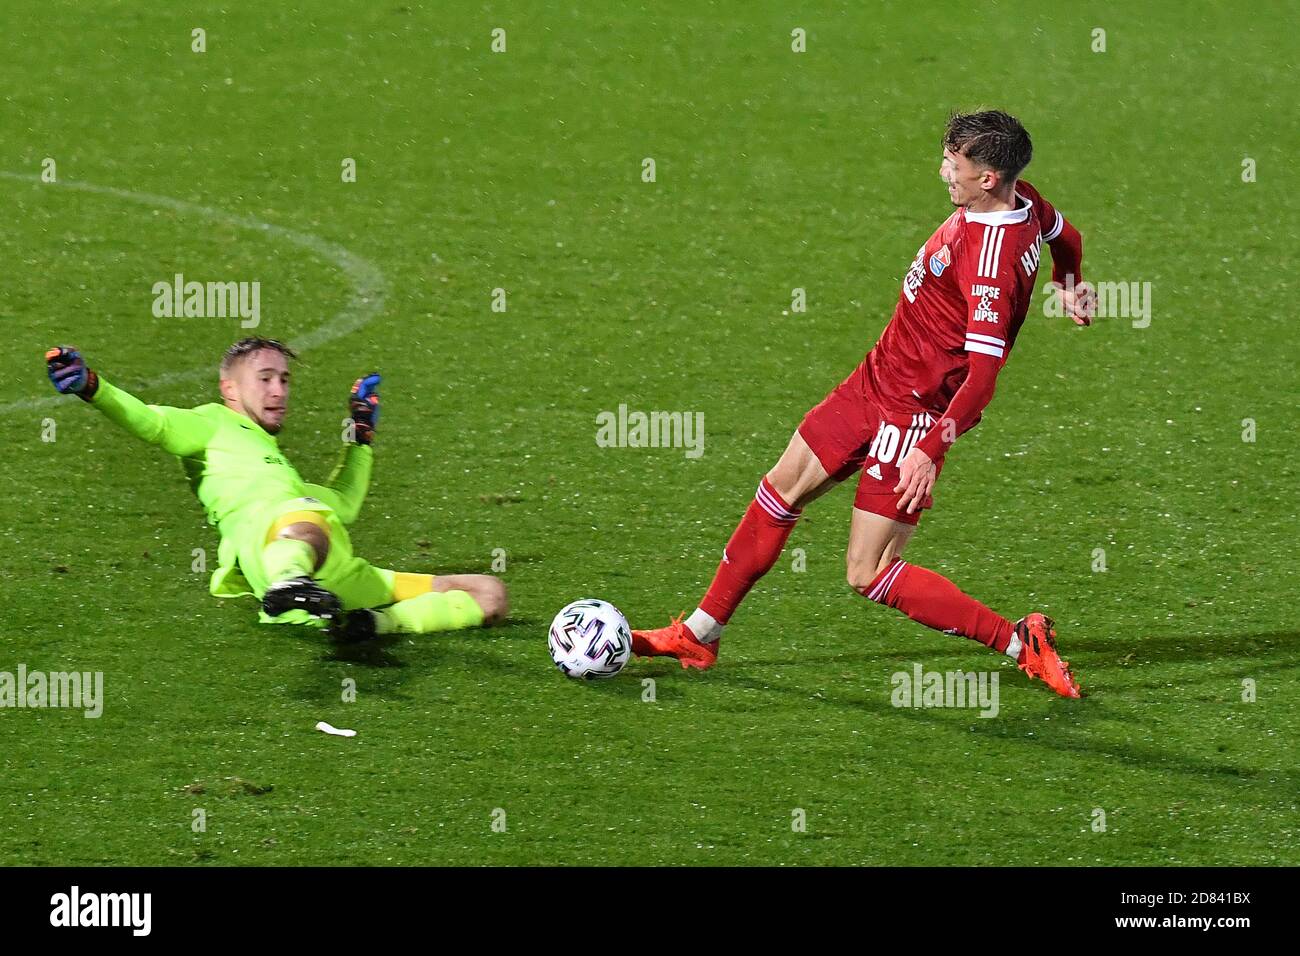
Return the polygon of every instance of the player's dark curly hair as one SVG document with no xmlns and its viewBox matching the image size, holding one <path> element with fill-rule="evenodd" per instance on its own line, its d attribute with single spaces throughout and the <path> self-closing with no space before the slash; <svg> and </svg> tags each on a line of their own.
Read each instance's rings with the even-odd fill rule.
<svg viewBox="0 0 1300 956">
<path fill-rule="evenodd" d="M 1014 181 L 1032 159 L 1032 143 L 1029 135 L 1018 119 L 1003 111 L 990 110 L 968 113 L 954 113 L 950 116 L 943 138 L 943 147 L 963 155 L 972 161 L 996 171 L 1007 181 Z"/>
<path fill-rule="evenodd" d="M 282 353 L 287 359 L 296 359 L 296 353 L 289 347 L 278 340 L 259 337 L 248 337 L 238 341 L 229 347 L 224 354 L 220 366 L 220 371 L 223 376 L 236 364 L 245 357 L 260 350 L 269 349 Z"/>
</svg>

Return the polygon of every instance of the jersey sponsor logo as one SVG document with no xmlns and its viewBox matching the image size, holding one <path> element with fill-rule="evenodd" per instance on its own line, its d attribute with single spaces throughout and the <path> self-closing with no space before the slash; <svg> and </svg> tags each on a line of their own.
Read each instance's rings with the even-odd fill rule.
<svg viewBox="0 0 1300 956">
<path fill-rule="evenodd" d="M 1035 275 L 1039 266 L 1040 260 L 1042 237 L 1040 233 L 1036 239 L 1026 251 L 1021 258 L 1021 263 L 1027 276 L 1032 279 Z"/>
<path fill-rule="evenodd" d="M 924 245 L 918 251 L 903 281 L 903 294 L 909 303 L 914 303 L 916 299 L 916 294 L 920 287 L 925 275 L 924 262 Z"/>
<path fill-rule="evenodd" d="M 931 273 L 936 277 L 941 276 L 944 271 L 951 263 L 951 257 L 950 250 L 947 244 L 945 244 L 929 258 L 929 268 Z"/>
<path fill-rule="evenodd" d="M 983 284 L 973 284 L 970 293 L 971 297 L 979 297 L 979 302 L 974 311 L 973 322 L 984 322 L 997 323 L 999 319 L 998 313 L 992 308 L 992 301 L 999 298 L 1001 291 L 1000 287 Z"/>
</svg>

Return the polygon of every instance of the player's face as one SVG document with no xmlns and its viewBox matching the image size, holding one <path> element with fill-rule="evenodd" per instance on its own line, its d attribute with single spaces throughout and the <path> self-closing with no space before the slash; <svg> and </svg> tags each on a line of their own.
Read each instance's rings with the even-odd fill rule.
<svg viewBox="0 0 1300 956">
<path fill-rule="evenodd" d="M 987 191 L 986 177 L 990 175 L 991 171 L 974 163 L 964 155 L 945 148 L 940 168 L 940 175 L 948 189 L 950 199 L 954 206 L 969 206 L 984 197 Z"/>
<path fill-rule="evenodd" d="M 290 374 L 285 356 L 276 350 L 262 349 L 247 356 L 231 370 L 232 395 L 227 396 L 234 402 L 237 411 L 241 411 L 272 435 L 279 432 L 285 418 L 290 387 Z"/>
</svg>

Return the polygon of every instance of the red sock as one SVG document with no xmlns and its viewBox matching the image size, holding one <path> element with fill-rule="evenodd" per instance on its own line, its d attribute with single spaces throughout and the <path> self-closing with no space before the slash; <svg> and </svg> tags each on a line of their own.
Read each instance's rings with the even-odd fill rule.
<svg viewBox="0 0 1300 956">
<path fill-rule="evenodd" d="M 927 569 L 896 559 L 860 592 L 869 599 L 901 611 L 914 620 L 934 629 L 963 636 L 1005 653 L 1013 634 L 1013 624 L 984 605 L 964 593 L 945 577 Z"/>
<path fill-rule="evenodd" d="M 764 476 L 744 516 L 728 542 L 712 583 L 699 607 L 722 624 L 726 623 L 752 587 L 776 562 L 801 512 L 792 510 Z"/>
</svg>

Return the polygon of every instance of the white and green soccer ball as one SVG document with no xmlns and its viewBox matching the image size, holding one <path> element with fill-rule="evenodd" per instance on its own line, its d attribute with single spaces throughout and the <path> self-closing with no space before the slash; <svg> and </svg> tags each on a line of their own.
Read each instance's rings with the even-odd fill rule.
<svg viewBox="0 0 1300 956">
<path fill-rule="evenodd" d="M 620 672 L 630 659 L 632 648 L 631 630 L 624 616 L 614 605 L 600 599 L 585 599 L 571 602 L 557 614 L 551 625 L 548 638 L 548 647 L 554 663 L 568 677 L 578 679 L 609 678 Z"/>
</svg>

